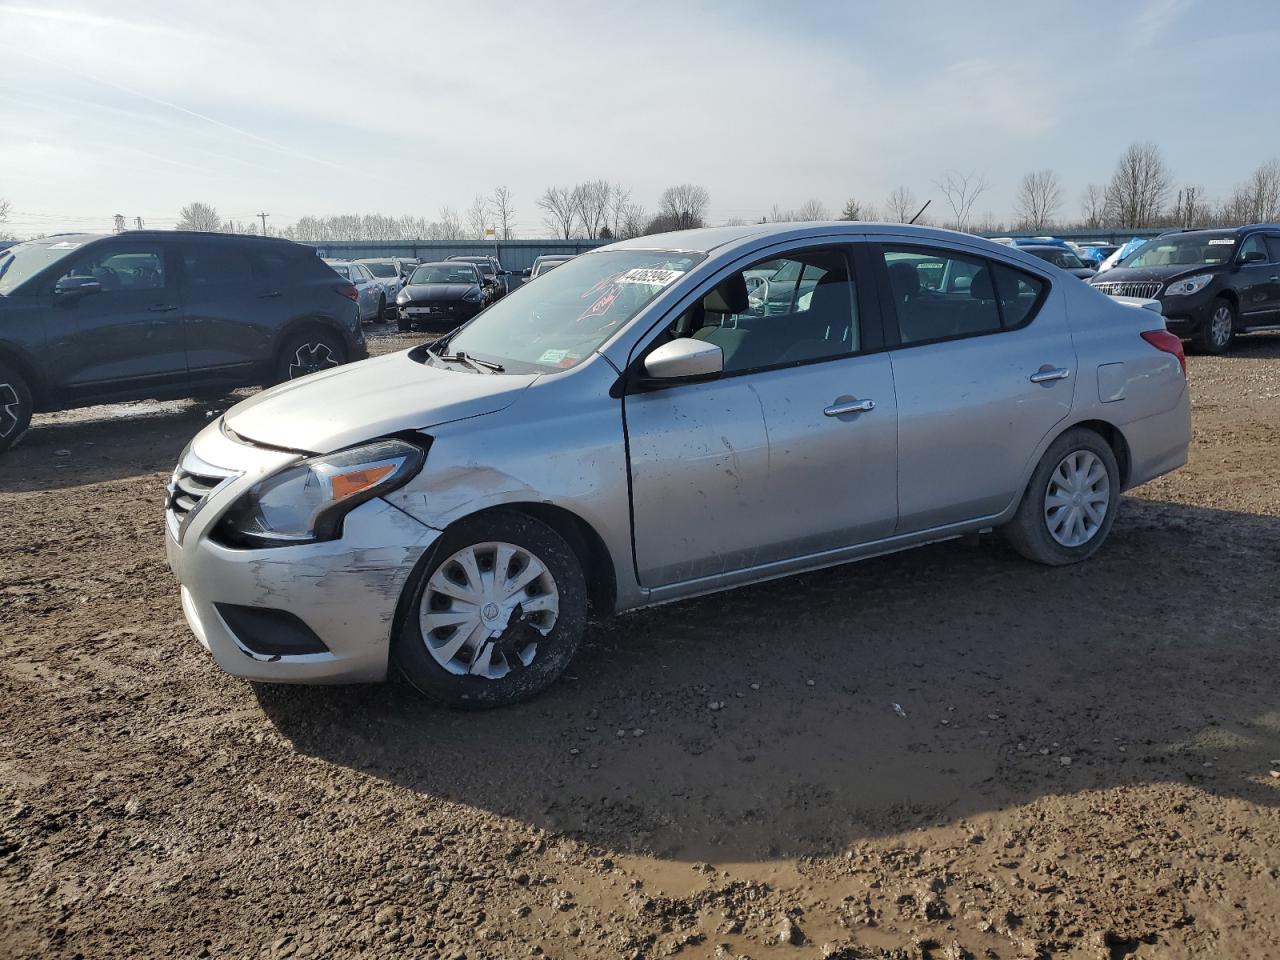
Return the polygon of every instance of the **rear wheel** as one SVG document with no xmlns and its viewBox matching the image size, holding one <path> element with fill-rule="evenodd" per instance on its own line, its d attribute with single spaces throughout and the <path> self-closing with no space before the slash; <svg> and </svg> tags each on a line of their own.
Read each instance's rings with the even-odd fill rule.
<svg viewBox="0 0 1280 960">
<path fill-rule="evenodd" d="M 1224 297 L 1219 297 L 1213 303 L 1208 320 L 1204 323 L 1194 339 L 1195 347 L 1204 352 L 1214 354 L 1224 353 L 1230 346 L 1234 338 L 1236 311 L 1231 301 Z"/>
<path fill-rule="evenodd" d="M 1027 559 L 1050 565 L 1064 565 L 1087 559 L 1101 547 L 1113 525 L 1120 494 L 1120 477 L 1116 457 L 1106 440 L 1092 430 L 1077 427 L 1066 432 L 1050 446 L 1035 469 L 1013 520 L 1003 530 L 1011 545 Z"/>
<path fill-rule="evenodd" d="M 277 382 L 296 379 L 309 374 L 336 367 L 346 362 L 347 354 L 345 346 L 339 337 L 334 333 L 317 329 L 294 335 L 287 340 L 282 349 L 277 366 Z"/>
<path fill-rule="evenodd" d="M 0 452 L 8 449 L 17 443 L 25 433 L 28 428 L 33 411 L 33 398 L 29 387 L 25 380 L 15 369 L 4 363 L 0 363 Z"/>
<path fill-rule="evenodd" d="M 420 692 L 451 707 L 473 709 L 501 706 L 531 697 L 546 688 L 561 674 L 576 651 L 584 629 L 587 607 L 585 578 L 575 552 L 557 532 L 542 522 L 518 512 L 496 511 L 460 521 L 438 541 L 413 590 L 404 621 L 393 644 L 393 658 L 403 675 Z"/>
</svg>

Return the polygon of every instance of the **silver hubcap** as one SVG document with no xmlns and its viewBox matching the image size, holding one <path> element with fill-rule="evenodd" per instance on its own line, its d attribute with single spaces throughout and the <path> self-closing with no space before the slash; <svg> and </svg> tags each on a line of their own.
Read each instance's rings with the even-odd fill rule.
<svg viewBox="0 0 1280 960">
<path fill-rule="evenodd" d="M 1051 474 L 1045 494 L 1044 515 L 1047 529 L 1055 541 L 1064 547 L 1078 547 L 1092 539 L 1100 529 L 1106 516 L 1110 500 L 1110 485 L 1108 472 L 1100 458 L 1089 450 L 1077 450 L 1064 457 Z"/>
<path fill-rule="evenodd" d="M 19 409 L 20 403 L 17 391 L 11 383 L 0 383 L 0 438 L 8 438 L 17 427 L 19 422 Z"/>
<path fill-rule="evenodd" d="M 309 343 L 302 346 L 297 350 L 289 368 L 289 379 L 295 379 L 324 369 L 339 366 L 338 362 L 329 346 L 323 343 Z"/>
<path fill-rule="evenodd" d="M 454 674 L 496 679 L 531 665 L 537 652 L 537 641 L 552 632 L 558 615 L 558 590 L 554 579 L 545 565 L 526 549 L 506 542 L 486 542 L 465 547 L 444 561 L 429 578 L 419 609 L 420 628 L 427 650 L 440 666 Z"/>
<path fill-rule="evenodd" d="M 1232 333 L 1232 318 L 1230 309 L 1224 305 L 1217 308 L 1213 315 L 1211 325 L 1211 339 L 1216 346 L 1221 346 L 1228 342 Z"/>
</svg>

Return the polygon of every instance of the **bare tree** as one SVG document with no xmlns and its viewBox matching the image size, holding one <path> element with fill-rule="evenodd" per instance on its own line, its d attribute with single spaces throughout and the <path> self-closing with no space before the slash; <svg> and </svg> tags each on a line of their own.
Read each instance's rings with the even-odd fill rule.
<svg viewBox="0 0 1280 960">
<path fill-rule="evenodd" d="M 515 213 L 511 193 L 508 187 L 504 185 L 495 188 L 490 201 L 490 206 L 497 231 L 498 237 L 503 240 L 513 239 L 514 233 L 514 219 Z"/>
<path fill-rule="evenodd" d="M 625 213 L 630 204 L 631 190 L 620 183 L 614 183 L 609 197 L 609 215 L 611 232 L 615 238 L 619 239 L 623 238 Z"/>
<path fill-rule="evenodd" d="M 888 219 L 898 222 L 908 222 L 916 211 L 916 202 L 914 194 L 908 187 L 900 185 L 890 194 L 886 201 L 886 205 L 888 213 Z"/>
<path fill-rule="evenodd" d="M 840 220 L 851 221 L 869 220 L 874 219 L 874 210 L 868 205 L 863 204 L 853 198 L 849 198 L 846 202 L 840 216 Z"/>
<path fill-rule="evenodd" d="M 1062 202 L 1062 191 L 1056 172 L 1048 168 L 1029 172 L 1021 180 L 1015 200 L 1015 211 L 1024 226 L 1031 231 L 1038 232 L 1044 231 L 1052 225 Z"/>
<path fill-rule="evenodd" d="M 1163 211 L 1172 179 L 1155 143 L 1135 143 L 1130 145 L 1120 159 L 1106 189 L 1107 206 L 1118 226 L 1143 228 L 1154 225 Z"/>
<path fill-rule="evenodd" d="M 6 230 L 3 226 L 9 221 L 9 215 L 12 209 L 10 201 L 0 198 L 0 239 L 13 239 L 13 235 Z"/>
<path fill-rule="evenodd" d="M 1105 224 L 1107 212 L 1105 191 L 1102 186 L 1095 184 L 1089 184 L 1082 193 L 1080 200 L 1082 218 L 1084 227 L 1090 229 L 1102 228 Z"/>
<path fill-rule="evenodd" d="M 439 213 L 440 239 L 447 240 L 457 240 L 464 239 L 464 233 L 461 220 L 456 209 L 446 206 L 441 207 Z"/>
<path fill-rule="evenodd" d="M 623 209 L 619 229 L 616 233 L 617 239 L 629 239 L 643 235 L 647 221 L 647 213 L 642 205 L 634 203 L 627 203 Z"/>
<path fill-rule="evenodd" d="M 816 199 L 809 199 L 795 213 L 793 220 L 809 222 L 829 219 L 829 214 L 824 204 Z"/>
<path fill-rule="evenodd" d="M 686 183 L 666 188 L 660 198 L 660 217 L 667 217 L 673 225 L 671 229 L 681 230 L 699 227 L 704 224 L 705 216 L 710 200 L 710 194 L 704 186 Z"/>
<path fill-rule="evenodd" d="M 181 208 L 179 221 L 176 226 L 176 230 L 191 231 L 218 231 L 221 226 L 221 221 L 214 206 L 199 202 L 194 202 Z"/>
<path fill-rule="evenodd" d="M 467 223 L 472 239 L 482 240 L 486 238 L 486 231 L 493 226 L 493 222 L 487 197 L 478 194 L 473 199 L 472 203 L 467 212 Z"/>
<path fill-rule="evenodd" d="M 1249 223 L 1272 222 L 1280 218 L 1280 161 L 1272 160 L 1258 167 L 1244 183 L 1236 185 L 1221 210 L 1223 221 L 1227 223 Z"/>
<path fill-rule="evenodd" d="M 610 185 L 607 180 L 600 179 L 577 184 L 571 191 L 572 205 L 579 224 L 589 239 L 596 239 L 609 222 L 611 191 Z"/>
<path fill-rule="evenodd" d="M 1178 190 L 1172 215 L 1172 224 L 1185 229 L 1209 225 L 1212 218 L 1211 208 L 1204 198 L 1203 189 L 1196 185 L 1187 185 Z"/>
<path fill-rule="evenodd" d="M 962 231 L 968 230 L 973 206 L 979 197 L 987 190 L 989 185 L 984 175 L 974 171 L 967 173 L 952 170 L 944 173 L 934 182 L 953 211 L 955 229 Z"/>
<path fill-rule="evenodd" d="M 572 188 L 548 187 L 543 195 L 535 202 L 544 212 L 544 222 L 555 236 L 565 239 L 572 238 L 577 215 L 574 204 L 573 192 Z"/>
</svg>

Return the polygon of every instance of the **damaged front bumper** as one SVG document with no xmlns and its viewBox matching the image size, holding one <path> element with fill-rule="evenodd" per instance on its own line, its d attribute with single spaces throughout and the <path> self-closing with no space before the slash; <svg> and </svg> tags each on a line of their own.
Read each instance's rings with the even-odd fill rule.
<svg viewBox="0 0 1280 960">
<path fill-rule="evenodd" d="M 412 570 L 440 533 L 380 499 L 369 500 L 347 514 L 339 540 L 264 549 L 237 549 L 216 542 L 209 534 L 228 507 L 260 478 L 298 459 L 297 455 L 239 443 L 222 434 L 214 424 L 195 439 L 188 455 L 198 468 L 217 467 L 223 477 L 189 514 L 179 518 L 171 507 L 166 518 L 167 560 L 181 586 L 182 610 L 195 636 L 226 672 L 249 679 L 276 682 L 373 682 L 385 679 L 395 610 Z"/>
</svg>

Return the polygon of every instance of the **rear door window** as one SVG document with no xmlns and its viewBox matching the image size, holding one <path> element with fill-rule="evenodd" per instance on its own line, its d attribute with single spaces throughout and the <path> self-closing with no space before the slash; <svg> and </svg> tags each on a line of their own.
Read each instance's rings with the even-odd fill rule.
<svg viewBox="0 0 1280 960">
<path fill-rule="evenodd" d="M 193 288 L 217 286 L 247 286 L 253 278 L 253 273 L 247 253 L 237 245 L 222 243 L 197 243 L 182 245 L 182 256 L 186 285 Z"/>
<path fill-rule="evenodd" d="M 1273 262 L 1280 263 L 1280 236 L 1267 236 L 1266 243 L 1269 254 L 1269 259 Z"/>
</svg>

